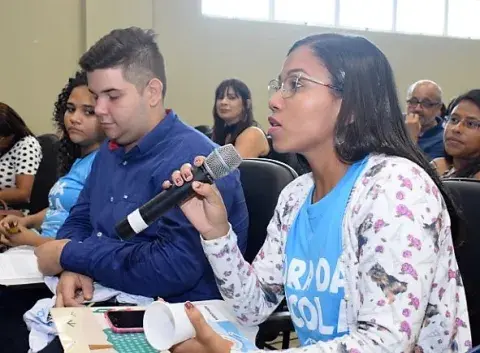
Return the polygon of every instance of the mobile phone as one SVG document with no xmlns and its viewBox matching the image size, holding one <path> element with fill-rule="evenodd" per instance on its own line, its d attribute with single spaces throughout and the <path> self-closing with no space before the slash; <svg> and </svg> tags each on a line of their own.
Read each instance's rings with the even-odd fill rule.
<svg viewBox="0 0 480 353">
<path fill-rule="evenodd" d="M 108 324 L 114 333 L 136 333 L 144 331 L 143 326 L 143 321 L 145 310 L 109 310 L 104 314 Z"/>
</svg>

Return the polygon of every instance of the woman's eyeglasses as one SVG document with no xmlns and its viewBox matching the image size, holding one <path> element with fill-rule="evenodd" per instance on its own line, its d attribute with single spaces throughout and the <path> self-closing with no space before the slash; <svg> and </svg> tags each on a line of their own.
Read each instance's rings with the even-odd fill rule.
<svg viewBox="0 0 480 353">
<path fill-rule="evenodd" d="M 473 130 L 479 130 L 480 128 L 480 120 L 468 118 L 460 118 L 457 116 L 453 115 L 446 117 L 447 121 L 447 124 L 454 126 L 455 126 L 461 123 L 467 128 Z"/>
<path fill-rule="evenodd" d="M 318 84 L 329 88 L 338 92 L 342 92 L 343 90 L 333 85 L 314 78 L 304 74 L 299 74 L 297 75 L 292 75 L 285 78 L 283 82 L 278 79 L 274 79 L 270 81 L 268 85 L 268 89 L 270 96 L 279 91 L 280 91 L 283 98 L 290 98 L 296 93 L 299 88 L 303 87 L 302 80 L 304 80 Z"/>
</svg>

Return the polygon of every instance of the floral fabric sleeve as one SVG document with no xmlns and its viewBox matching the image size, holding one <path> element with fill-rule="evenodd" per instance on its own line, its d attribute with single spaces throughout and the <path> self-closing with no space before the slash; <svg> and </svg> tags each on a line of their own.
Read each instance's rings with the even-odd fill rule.
<svg viewBox="0 0 480 353">
<path fill-rule="evenodd" d="M 277 307 L 283 299 L 284 295 L 283 281 L 284 245 L 281 229 L 282 196 L 280 196 L 276 209 L 267 229 L 267 236 L 264 244 L 251 265 L 244 259 L 237 246 L 237 237 L 231 228 L 228 236 L 210 241 L 202 240 L 204 250 L 213 269 L 216 280 L 223 298 L 233 310 L 240 322 L 247 325 L 257 325 L 266 320 Z"/>
</svg>

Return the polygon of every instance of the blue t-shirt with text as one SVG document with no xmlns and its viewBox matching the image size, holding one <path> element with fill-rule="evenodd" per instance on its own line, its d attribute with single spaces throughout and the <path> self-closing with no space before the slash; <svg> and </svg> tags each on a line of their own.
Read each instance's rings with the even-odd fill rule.
<svg viewBox="0 0 480 353">
<path fill-rule="evenodd" d="M 327 341 L 342 336 L 348 332 L 346 317 L 346 305 L 344 301 L 344 284 L 345 278 L 340 260 L 342 252 L 342 226 L 344 214 L 352 188 L 365 165 L 367 158 L 351 165 L 345 175 L 329 193 L 316 203 L 312 204 L 313 186 L 304 202 L 288 234 L 286 248 L 286 277 L 285 292 L 289 309 L 299 340 L 302 345 L 312 344 L 319 341 Z"/>
</svg>

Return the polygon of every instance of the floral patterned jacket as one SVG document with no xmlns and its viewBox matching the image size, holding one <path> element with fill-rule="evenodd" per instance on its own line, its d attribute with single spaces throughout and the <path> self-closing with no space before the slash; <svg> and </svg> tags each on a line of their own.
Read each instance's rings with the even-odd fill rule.
<svg viewBox="0 0 480 353">
<path fill-rule="evenodd" d="M 455 257 L 450 227 L 450 218 L 441 194 L 431 178 L 417 165 L 406 159 L 381 155 L 372 155 L 353 189 L 343 219 L 343 252 L 340 259 L 345 275 L 345 301 L 349 333 L 333 340 L 288 350 L 293 353 L 347 352 L 351 353 L 410 352 L 466 352 L 472 345 L 465 294 Z M 204 249 L 214 271 L 222 296 L 243 324 L 257 325 L 266 320 L 284 298 L 285 273 L 284 268 L 286 238 L 289 230 L 313 183 L 311 173 L 295 179 L 282 191 L 273 217 L 268 227 L 268 235 L 262 248 L 251 266 L 244 260 L 236 245 L 236 235 L 232 230 L 224 237 L 209 241 L 202 240 Z"/>
</svg>

